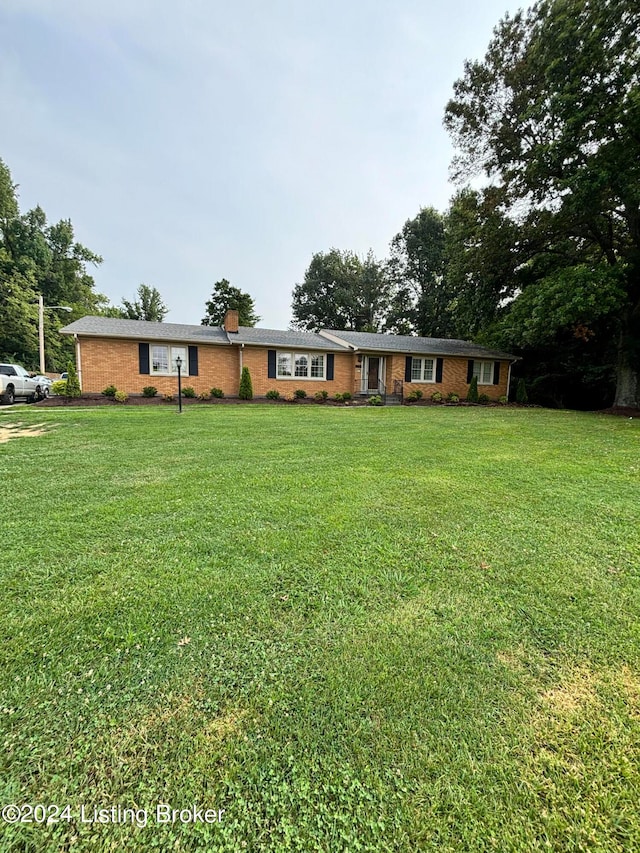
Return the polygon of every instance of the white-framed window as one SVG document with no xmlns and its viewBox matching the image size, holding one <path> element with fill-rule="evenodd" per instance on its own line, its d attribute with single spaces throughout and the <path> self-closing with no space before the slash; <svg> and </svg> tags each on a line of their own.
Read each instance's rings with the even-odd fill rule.
<svg viewBox="0 0 640 853">
<path fill-rule="evenodd" d="M 277 363 L 276 377 L 282 379 L 325 379 L 326 359 L 324 354 L 307 353 L 277 352 L 276 365 Z"/>
<path fill-rule="evenodd" d="M 309 360 L 307 355 L 303 353 L 296 353 L 295 358 L 295 376 L 300 377 L 307 378 L 309 371 Z"/>
<path fill-rule="evenodd" d="M 292 364 L 293 358 L 292 353 L 277 353 L 277 378 L 290 378 L 292 375 Z"/>
<path fill-rule="evenodd" d="M 151 344 L 151 374 L 162 375 L 177 375 L 177 366 L 176 361 L 179 356 L 181 359 L 181 375 L 188 376 L 188 352 L 187 347 Z"/>
<path fill-rule="evenodd" d="M 325 359 L 324 354 L 311 355 L 311 378 L 325 379 Z"/>
<path fill-rule="evenodd" d="M 427 357 L 428 358 L 412 358 L 411 369 L 411 382 L 427 382 L 431 383 L 435 382 L 435 359 Z"/>
<path fill-rule="evenodd" d="M 493 385 L 494 367 L 494 361 L 474 361 L 473 370 L 473 374 L 477 379 L 478 385 Z"/>
</svg>

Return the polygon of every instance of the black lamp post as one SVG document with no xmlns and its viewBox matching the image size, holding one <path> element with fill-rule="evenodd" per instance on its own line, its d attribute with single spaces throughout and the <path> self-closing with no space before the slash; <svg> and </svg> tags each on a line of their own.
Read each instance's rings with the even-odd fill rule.
<svg viewBox="0 0 640 853">
<path fill-rule="evenodd" d="M 181 372 L 182 360 L 180 356 L 178 356 L 175 361 L 178 373 L 178 393 L 179 409 L 179 413 L 183 412 L 182 411 L 182 404 L 181 381 Z"/>
</svg>

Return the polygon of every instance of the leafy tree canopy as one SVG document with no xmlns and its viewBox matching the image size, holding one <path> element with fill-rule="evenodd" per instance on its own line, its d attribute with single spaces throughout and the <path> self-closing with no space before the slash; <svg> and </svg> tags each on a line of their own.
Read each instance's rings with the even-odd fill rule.
<svg viewBox="0 0 640 853">
<path fill-rule="evenodd" d="M 354 252 L 332 249 L 326 253 L 319 252 L 313 256 L 302 283 L 295 285 L 292 302 L 293 326 L 300 329 L 315 330 L 323 328 L 346 329 L 357 331 L 377 331 L 382 327 L 390 301 L 391 285 L 382 268 L 370 251 L 363 261 Z"/>
<path fill-rule="evenodd" d="M 212 326 L 222 326 L 227 310 L 232 309 L 239 310 L 239 325 L 253 327 L 262 319 L 256 314 L 254 300 L 249 294 L 231 286 L 227 279 L 222 279 L 214 284 L 211 298 L 206 304 L 207 315 L 201 320 L 201 325 Z"/>
<path fill-rule="evenodd" d="M 391 241 L 387 273 L 393 285 L 393 295 L 385 329 L 401 334 L 416 334 L 435 337 L 448 337 L 453 329 L 451 294 L 445 274 L 445 220 L 442 214 L 433 208 L 422 208 L 415 217 L 406 221 L 402 229 Z"/>
<path fill-rule="evenodd" d="M 64 305 L 72 308 L 71 314 L 61 314 L 54 309 L 45 310 L 44 323 L 46 363 L 49 370 L 62 370 L 74 355 L 73 342 L 56 334 L 61 326 L 84 315 L 100 313 L 108 303 L 107 298 L 94 291 L 94 280 L 88 272 L 88 265 L 99 265 L 102 259 L 75 240 L 74 229 L 69 219 L 50 225 L 42 208 L 37 207 L 24 214 L 20 213 L 16 190 L 8 168 L 0 159 L 0 318 L 0 359 L 18 361 L 28 368 L 37 369 L 39 363 L 38 348 L 38 295 L 43 295 L 45 306 Z"/>
<path fill-rule="evenodd" d="M 122 312 L 122 316 L 126 319 L 141 320 L 157 322 L 162 322 L 169 310 L 164 303 L 159 292 L 156 288 L 141 284 L 137 290 L 137 299 L 131 302 L 125 299 L 122 300 L 123 307 Z"/>
<path fill-rule="evenodd" d="M 616 404 L 638 404 L 640 361 L 640 9 L 635 0 L 546 0 L 499 22 L 483 62 L 468 62 L 446 110 L 445 122 L 458 148 L 454 166 L 457 179 L 466 179 L 482 170 L 492 181 L 498 211 L 523 235 L 513 259 L 508 286 L 525 271 L 521 289 L 515 290 L 510 309 L 512 330 L 521 322 L 528 326 L 519 330 L 524 339 L 533 332 L 529 314 L 534 305 L 540 313 L 539 327 L 559 323 L 582 327 L 606 306 L 618 336 Z M 500 242 L 495 236 L 488 241 L 494 246 Z"/>
</svg>

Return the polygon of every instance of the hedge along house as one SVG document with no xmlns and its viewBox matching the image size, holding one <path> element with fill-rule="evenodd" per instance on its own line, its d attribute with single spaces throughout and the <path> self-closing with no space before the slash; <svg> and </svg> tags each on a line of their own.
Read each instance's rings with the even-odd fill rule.
<svg viewBox="0 0 640 853">
<path fill-rule="evenodd" d="M 141 394 L 144 387 L 155 386 L 160 394 L 177 393 L 177 358 L 181 358 L 183 386 L 191 386 L 199 394 L 219 387 L 227 397 L 237 397 L 242 367 L 249 367 L 255 397 L 264 397 L 269 390 L 278 390 L 282 396 L 291 396 L 296 389 L 304 389 L 309 396 L 324 389 L 330 396 L 347 391 L 356 396 L 382 395 L 389 402 L 402 399 L 412 390 L 421 390 L 425 398 L 435 391 L 465 397 L 474 374 L 478 379 L 479 391 L 494 399 L 507 395 L 511 365 L 517 358 L 507 353 L 491 350 L 465 341 L 334 330 L 315 332 L 264 329 L 238 326 L 238 312 L 229 310 L 221 327 L 196 326 L 87 316 L 66 326 L 60 332 L 75 337 L 77 368 L 83 392 L 99 392 L 111 384 L 128 394 Z"/>
</svg>

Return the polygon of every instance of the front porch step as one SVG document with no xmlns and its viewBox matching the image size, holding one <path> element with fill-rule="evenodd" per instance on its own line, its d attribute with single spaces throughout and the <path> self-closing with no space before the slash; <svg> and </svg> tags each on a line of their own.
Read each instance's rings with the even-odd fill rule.
<svg viewBox="0 0 640 853">
<path fill-rule="evenodd" d="M 387 395 L 385 403 L 388 406 L 401 405 L 402 401 L 399 397 L 391 395 Z"/>
</svg>

